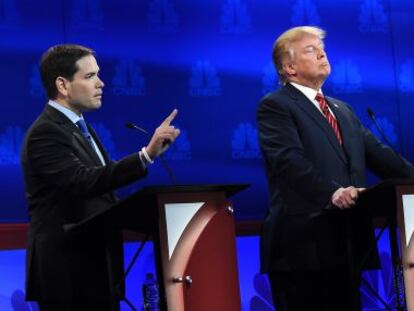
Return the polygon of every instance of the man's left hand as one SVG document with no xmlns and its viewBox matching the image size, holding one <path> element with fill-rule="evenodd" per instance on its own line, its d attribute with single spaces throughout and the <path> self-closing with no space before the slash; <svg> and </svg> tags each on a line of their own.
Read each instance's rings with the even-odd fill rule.
<svg viewBox="0 0 414 311">
<path fill-rule="evenodd" d="M 342 187 L 336 190 L 331 199 L 332 204 L 340 209 L 344 209 L 349 208 L 354 206 L 359 195 L 359 193 L 365 190 L 365 188 L 356 188 L 352 186 L 345 188 Z"/>
<path fill-rule="evenodd" d="M 178 113 L 177 109 L 174 109 L 170 115 L 165 119 L 155 131 L 146 149 L 148 154 L 151 159 L 154 159 L 160 155 L 168 149 L 169 145 L 171 145 L 180 134 L 180 130 L 174 127 L 171 123 L 174 119 Z"/>
</svg>

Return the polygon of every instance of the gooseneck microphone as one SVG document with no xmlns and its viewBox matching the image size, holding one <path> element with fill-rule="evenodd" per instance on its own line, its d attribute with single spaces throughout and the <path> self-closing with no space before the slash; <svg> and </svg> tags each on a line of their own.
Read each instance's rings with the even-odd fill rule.
<svg viewBox="0 0 414 311">
<path fill-rule="evenodd" d="M 390 142 L 380 126 L 379 125 L 376 119 L 375 115 L 373 111 L 369 106 L 367 109 L 367 112 L 370 118 L 373 122 L 374 125 L 380 134 L 383 140 L 388 144 L 390 148 L 392 148 L 394 152 L 396 152 L 395 151 L 392 144 Z"/>
<path fill-rule="evenodd" d="M 130 129 L 134 129 L 139 131 L 147 135 L 149 135 L 148 131 L 147 131 L 141 127 L 138 126 L 134 124 L 129 122 L 130 123 L 126 123 L 125 126 Z"/>
<path fill-rule="evenodd" d="M 163 154 L 160 154 L 159 157 L 163 165 L 168 173 L 170 180 L 173 185 L 175 185 L 177 184 L 176 179 L 170 167 L 165 159 L 164 160 Z M 144 134 L 149 137 L 151 137 L 148 131 L 141 127 L 140 127 L 133 123 L 129 122 L 124 125 L 129 129 L 130 129 L 138 131 Z"/>
<path fill-rule="evenodd" d="M 382 138 L 392 151 L 398 158 L 405 167 L 407 166 L 407 163 L 405 159 L 395 150 L 393 146 L 390 142 L 379 124 L 376 119 L 375 115 L 373 111 L 369 106 L 367 109 L 367 112 L 369 116 L 376 128 L 380 134 Z"/>
</svg>

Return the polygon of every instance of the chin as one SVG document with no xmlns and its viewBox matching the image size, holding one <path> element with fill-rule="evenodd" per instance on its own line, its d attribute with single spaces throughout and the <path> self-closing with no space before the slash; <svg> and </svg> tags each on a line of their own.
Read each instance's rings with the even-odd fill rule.
<svg viewBox="0 0 414 311">
<path fill-rule="evenodd" d="M 96 110 L 97 109 L 101 108 L 102 104 L 101 100 L 99 100 L 95 105 L 94 104 L 92 109 Z"/>
<path fill-rule="evenodd" d="M 330 75 L 331 71 L 329 67 L 327 70 L 322 71 L 321 76 L 324 76 L 322 77 L 326 78 Z"/>
<path fill-rule="evenodd" d="M 82 110 L 86 111 L 89 111 L 98 110 L 101 106 L 102 105 L 100 101 L 99 103 L 93 103 L 89 105 Z"/>
</svg>

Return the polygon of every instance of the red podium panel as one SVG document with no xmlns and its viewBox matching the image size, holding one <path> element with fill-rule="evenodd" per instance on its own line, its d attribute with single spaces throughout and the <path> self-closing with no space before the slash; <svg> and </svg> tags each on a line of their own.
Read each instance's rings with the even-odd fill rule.
<svg viewBox="0 0 414 311">
<path fill-rule="evenodd" d="M 224 192 L 216 192 L 214 193 L 168 194 L 159 196 L 160 246 L 163 270 L 163 279 L 166 295 L 168 310 L 195 310 L 199 311 L 210 310 L 237 311 L 241 309 L 235 238 L 235 222 L 233 216 L 233 209 L 227 200 Z"/>
<path fill-rule="evenodd" d="M 401 258 L 401 264 L 403 271 L 405 296 L 407 311 L 414 311 L 414 253 L 413 245 L 414 241 L 413 235 L 414 225 L 414 185 L 395 185 L 396 192 L 397 204 L 397 227 L 399 231 Z"/>
<path fill-rule="evenodd" d="M 389 180 L 381 183 L 361 194 L 361 196 L 358 200 L 359 207 L 368 209 L 372 217 L 385 217 L 390 229 L 390 241 L 394 272 L 394 284 L 396 291 L 396 310 L 403 310 L 414 311 L 414 239 L 413 235 L 414 229 L 414 180 Z"/>
<path fill-rule="evenodd" d="M 153 238 L 157 273 L 160 286 L 160 293 L 162 310 L 175 311 L 239 311 L 241 307 L 236 253 L 235 230 L 235 220 L 233 216 L 233 208 L 226 198 L 248 187 L 248 185 L 191 185 L 189 186 L 176 186 L 146 187 L 107 210 L 101 212 L 77 224 L 66 225 L 65 229 L 72 234 L 77 234 L 90 230 L 99 230 L 106 231 L 113 227 L 151 234 Z"/>
</svg>

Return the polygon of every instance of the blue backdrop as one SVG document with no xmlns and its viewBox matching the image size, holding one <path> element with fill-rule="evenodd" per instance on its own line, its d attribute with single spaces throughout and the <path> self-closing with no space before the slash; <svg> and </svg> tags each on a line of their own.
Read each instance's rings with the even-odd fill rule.
<svg viewBox="0 0 414 311">
<path fill-rule="evenodd" d="M 84 115 L 93 124 L 112 156 L 116 158 L 138 150 L 148 139 L 125 128 L 125 122 L 134 122 L 151 132 L 175 106 L 180 111 L 176 121 L 183 133 L 166 155 L 179 183 L 250 183 L 251 187 L 234 198 L 238 219 L 262 219 L 267 207 L 267 188 L 257 141 L 255 114 L 257 103 L 265 93 L 275 89 L 278 83 L 271 61 L 271 47 L 276 37 L 289 27 L 307 24 L 320 26 L 327 30 L 326 47 L 333 71 L 324 88 L 324 93 L 350 103 L 366 126 L 373 129 L 366 112 L 367 106 L 372 108 L 393 145 L 409 159 L 414 161 L 414 144 L 411 138 L 411 125 L 414 114 L 412 104 L 414 97 L 414 2 L 410 0 L 192 0 L 0 0 L 0 90 L 1 94 L 0 143 L 0 222 L 26 222 L 27 216 L 19 154 L 24 133 L 46 104 L 38 73 L 38 59 L 49 46 L 61 43 L 80 43 L 96 50 L 102 78 L 105 83 L 103 105 L 99 111 Z M 151 166 L 148 179 L 120 191 L 122 197 L 147 184 L 169 184 L 168 175 L 159 162 Z"/>
<path fill-rule="evenodd" d="M 0 0 L 0 82 L 2 114 L 0 121 L 0 194 L 2 203 L 0 218 L 1 222 L 21 222 L 27 219 L 19 157 L 20 148 L 24 132 L 43 108 L 46 100 L 41 87 L 38 71 L 38 59 L 50 45 L 67 42 L 84 44 L 96 50 L 105 85 L 102 109 L 85 117 L 93 123 L 114 158 L 138 150 L 148 139 L 124 128 L 125 122 L 132 121 L 151 131 L 175 106 L 180 110 L 176 123 L 183 131 L 177 143 L 166 155 L 180 183 L 251 183 L 251 188 L 235 198 L 239 219 L 260 219 L 267 209 L 267 190 L 256 137 L 255 110 L 261 96 L 277 87 L 278 83 L 270 58 L 273 41 L 280 33 L 291 26 L 307 24 L 319 25 L 328 31 L 326 44 L 333 71 L 324 88 L 325 93 L 349 101 L 366 126 L 371 127 L 365 110 L 371 106 L 393 144 L 410 159 L 414 160 L 414 146 L 411 142 L 410 127 L 414 112 L 410 104 L 414 96 L 414 53 L 413 34 L 414 2 L 409 0 L 310 0 L 282 1 L 222 0 L 196 1 L 174 0 L 46 0 L 40 1 L 18 0 Z M 126 194 L 145 184 L 169 184 L 168 174 L 158 162 L 151 169 L 147 180 L 125 190 Z"/>
</svg>

